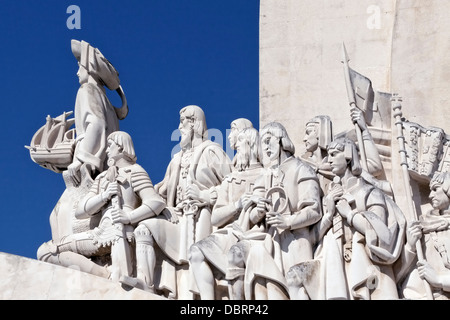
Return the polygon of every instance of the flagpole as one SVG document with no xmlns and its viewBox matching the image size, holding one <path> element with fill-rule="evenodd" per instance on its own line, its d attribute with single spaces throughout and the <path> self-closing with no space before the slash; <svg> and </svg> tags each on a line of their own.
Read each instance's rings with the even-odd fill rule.
<svg viewBox="0 0 450 320">
<path fill-rule="evenodd" d="M 343 58 L 342 62 L 344 66 L 344 73 L 347 91 L 349 102 L 350 108 L 354 107 L 358 108 L 356 104 L 355 98 L 354 91 L 350 77 L 350 72 L 348 62 L 349 60 L 345 46 L 344 42 L 342 45 L 343 53 Z M 361 163 L 363 169 L 368 172 L 366 157 L 364 146 L 361 129 L 356 121 L 354 123 L 360 153 Z"/>
<path fill-rule="evenodd" d="M 397 138 L 399 146 L 400 160 L 400 164 L 402 168 L 402 173 L 404 185 L 408 206 L 409 211 L 413 213 L 413 219 L 418 220 L 417 212 L 416 212 L 412 194 L 410 176 L 408 170 L 407 156 L 406 154 L 407 152 L 405 146 L 405 138 L 403 134 L 401 103 L 402 99 L 397 95 L 395 93 L 391 99 L 392 105 L 393 115 L 395 119 L 395 124 L 397 128 L 398 135 Z M 421 241 L 416 241 L 416 248 L 417 256 L 419 261 L 425 259 L 422 247 Z M 430 300 L 434 299 L 429 283 L 424 279 L 423 279 L 426 292 L 427 296 Z"/>
</svg>

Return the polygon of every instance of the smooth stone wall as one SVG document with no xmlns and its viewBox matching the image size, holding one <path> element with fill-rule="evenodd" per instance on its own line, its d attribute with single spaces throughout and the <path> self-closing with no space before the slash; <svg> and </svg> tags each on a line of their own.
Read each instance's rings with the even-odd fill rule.
<svg viewBox="0 0 450 320">
<path fill-rule="evenodd" d="M 137 289 L 126 290 L 118 283 L 69 268 L 59 266 L 43 262 L 37 260 L 0 252 L 0 300 L 166 300 L 165 298 Z"/>
</svg>

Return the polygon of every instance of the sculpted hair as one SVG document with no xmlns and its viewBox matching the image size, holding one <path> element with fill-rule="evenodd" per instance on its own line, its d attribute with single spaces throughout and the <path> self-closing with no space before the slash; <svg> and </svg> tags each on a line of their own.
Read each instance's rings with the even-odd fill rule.
<svg viewBox="0 0 450 320">
<path fill-rule="evenodd" d="M 447 196 L 450 198 L 450 172 L 438 172 L 436 171 L 433 176 L 430 182 L 430 189 L 437 185 L 440 185 Z"/>
<path fill-rule="evenodd" d="M 282 124 L 278 122 L 271 122 L 267 124 L 261 129 L 260 137 L 261 136 L 262 137 L 266 134 L 268 133 L 280 139 L 280 142 L 283 150 L 292 154 L 293 156 L 295 153 L 295 147 L 288 135 L 286 130 Z"/>
<path fill-rule="evenodd" d="M 253 125 L 251 121 L 245 118 L 238 118 L 231 122 L 231 127 L 235 127 L 239 131 L 241 131 L 247 128 L 253 128 Z"/>
<path fill-rule="evenodd" d="M 250 151 L 255 157 L 259 163 L 262 163 L 262 149 L 258 130 L 252 127 L 248 127 L 248 128 L 242 130 L 242 132 L 238 134 L 240 135 L 244 135 L 250 147 Z"/>
<path fill-rule="evenodd" d="M 189 105 L 185 107 L 183 107 L 180 111 L 180 116 L 183 115 L 187 118 L 195 120 L 194 121 L 193 128 L 195 133 L 199 134 L 200 135 L 205 139 L 208 137 L 207 130 L 206 120 L 204 112 L 199 106 L 193 105 Z"/>
<path fill-rule="evenodd" d="M 130 161 L 135 162 L 136 162 L 137 158 L 135 154 L 135 151 L 133 142 L 130 135 L 127 133 L 123 131 L 114 131 L 116 132 L 112 132 L 108 137 L 108 140 L 112 140 L 113 141 L 119 146 L 122 148 L 122 152 Z"/>
</svg>

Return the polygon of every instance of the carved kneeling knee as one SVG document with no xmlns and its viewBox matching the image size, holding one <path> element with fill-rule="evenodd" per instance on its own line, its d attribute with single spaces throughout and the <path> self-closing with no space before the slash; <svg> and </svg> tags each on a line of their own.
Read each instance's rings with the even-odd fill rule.
<svg viewBox="0 0 450 320">
<path fill-rule="evenodd" d="M 191 246 L 189 250 L 189 256 L 188 258 L 191 263 L 200 263 L 204 261 L 205 259 L 205 258 L 201 250 L 200 250 L 195 244 Z"/>
</svg>

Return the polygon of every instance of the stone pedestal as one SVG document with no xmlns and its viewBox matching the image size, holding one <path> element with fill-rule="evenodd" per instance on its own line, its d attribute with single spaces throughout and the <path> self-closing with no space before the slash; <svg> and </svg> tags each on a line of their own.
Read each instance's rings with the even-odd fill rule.
<svg viewBox="0 0 450 320">
<path fill-rule="evenodd" d="M 0 300 L 167 300 L 159 295 L 152 294 L 139 289 L 126 290 L 118 283 L 69 268 L 59 266 L 20 256 L 4 253 L 0 253 Z"/>
</svg>

